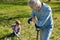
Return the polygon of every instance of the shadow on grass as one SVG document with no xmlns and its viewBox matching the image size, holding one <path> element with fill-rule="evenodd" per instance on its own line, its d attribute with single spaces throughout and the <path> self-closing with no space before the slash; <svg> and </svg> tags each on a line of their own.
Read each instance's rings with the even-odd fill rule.
<svg viewBox="0 0 60 40">
<path fill-rule="evenodd" d="M 7 20 L 10 20 L 20 18 L 29 18 L 31 16 L 27 15 L 16 15 L 18 16 L 8 18 Z"/>
<path fill-rule="evenodd" d="M 12 5 L 20 5 L 24 6 L 28 4 L 27 2 L 12 2 L 8 3 L 10 2 L 6 2 L 4 3 L 0 2 L 0 4 Z"/>
<path fill-rule="evenodd" d="M 0 22 L 7 21 L 8 21 L 20 18 L 29 18 L 30 16 L 30 14 L 22 13 L 24 14 L 20 14 L 13 17 L 6 16 L 2 17 L 0 17 Z M 60 12 L 60 11 L 59 7 L 58 10 L 56 7 L 51 9 L 53 9 L 53 12 L 57 12 L 55 13 L 59 12 Z M 56 9 L 55 10 L 55 8 L 56 8 Z M 2 14 L 1 13 L 1 15 L 2 15 Z"/>
<path fill-rule="evenodd" d="M 6 36 L 0 37 L 0 40 L 5 40 L 3 39 L 8 38 L 9 35 L 4 35 Z"/>
<path fill-rule="evenodd" d="M 12 33 L 8 34 L 2 37 L 0 37 L 0 40 L 3 40 L 9 38 L 13 38 L 14 37 Z"/>
<path fill-rule="evenodd" d="M 44 2 L 50 4 L 55 4 L 60 5 L 60 1 L 55 1 L 57 2 Z"/>
<path fill-rule="evenodd" d="M 18 15 L 13 17 L 9 17 L 8 19 L 8 16 L 0 17 L 0 22 L 7 21 L 8 21 L 20 18 L 29 18 L 31 16 L 27 14 L 28 15 Z"/>
<path fill-rule="evenodd" d="M 60 12 L 60 9 L 56 9 L 54 10 L 52 11 L 54 12 Z"/>
<path fill-rule="evenodd" d="M 53 7 L 52 10 L 53 8 L 53 12 L 60 12 L 60 7 Z"/>
<path fill-rule="evenodd" d="M 60 9 L 60 6 L 55 7 L 57 6 L 51 8 L 54 9 Z"/>
<path fill-rule="evenodd" d="M 28 5 L 28 2 L 24 2 L 23 1 L 19 2 L 7 2 L 3 3 L 5 2 L 0 2 L 0 4 L 4 4 L 15 5 L 20 5 L 25 6 L 23 5 Z M 43 2 L 49 4 L 60 5 L 60 1 L 56 2 Z"/>
</svg>

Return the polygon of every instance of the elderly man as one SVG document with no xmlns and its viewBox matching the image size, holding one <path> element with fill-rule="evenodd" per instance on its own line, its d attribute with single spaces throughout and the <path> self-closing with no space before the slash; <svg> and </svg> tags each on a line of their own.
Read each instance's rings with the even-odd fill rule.
<svg viewBox="0 0 60 40">
<path fill-rule="evenodd" d="M 30 8 L 32 9 L 32 13 L 30 18 L 28 20 L 29 25 L 31 21 L 34 22 L 36 29 L 39 29 L 40 31 L 40 40 L 49 40 L 53 27 L 53 25 L 52 12 L 51 7 L 44 3 L 42 3 L 38 0 L 29 0 L 28 5 L 29 3 Z M 37 18 L 37 19 L 36 20 L 36 18 Z"/>
</svg>

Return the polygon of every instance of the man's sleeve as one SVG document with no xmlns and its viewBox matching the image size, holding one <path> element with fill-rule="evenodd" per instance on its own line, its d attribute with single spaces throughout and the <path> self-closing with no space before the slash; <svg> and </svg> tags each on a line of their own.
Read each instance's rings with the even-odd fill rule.
<svg viewBox="0 0 60 40">
<path fill-rule="evenodd" d="M 31 18 L 34 17 L 35 17 L 35 13 L 36 12 L 32 11 Z"/>
<path fill-rule="evenodd" d="M 41 26 L 43 26 L 52 14 L 52 10 L 50 9 L 45 13 L 45 17 L 44 15 L 43 19 L 39 20 L 37 20 L 36 25 Z"/>
</svg>

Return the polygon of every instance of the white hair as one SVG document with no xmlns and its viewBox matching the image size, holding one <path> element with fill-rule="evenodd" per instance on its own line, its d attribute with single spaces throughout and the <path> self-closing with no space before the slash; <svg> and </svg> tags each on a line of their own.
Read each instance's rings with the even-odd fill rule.
<svg viewBox="0 0 60 40">
<path fill-rule="evenodd" d="M 33 6 L 34 7 L 40 6 L 41 4 L 42 3 L 38 0 L 29 0 L 28 4 Z"/>
</svg>

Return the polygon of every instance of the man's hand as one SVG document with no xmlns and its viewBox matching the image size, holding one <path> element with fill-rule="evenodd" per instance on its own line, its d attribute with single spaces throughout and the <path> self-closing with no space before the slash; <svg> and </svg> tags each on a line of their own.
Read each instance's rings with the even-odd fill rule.
<svg viewBox="0 0 60 40">
<path fill-rule="evenodd" d="M 32 21 L 35 25 L 36 21 L 36 18 L 34 17 L 33 16 Z"/>
<path fill-rule="evenodd" d="M 35 24 L 36 29 L 37 28 L 41 28 L 41 27 Z"/>
<path fill-rule="evenodd" d="M 36 23 L 36 19 L 37 18 L 33 17 L 29 19 L 28 18 L 28 23 L 29 25 L 31 21 L 35 24 Z"/>
<path fill-rule="evenodd" d="M 29 20 L 28 18 L 28 23 L 29 25 L 32 20 L 32 18 L 31 18 Z"/>
</svg>

